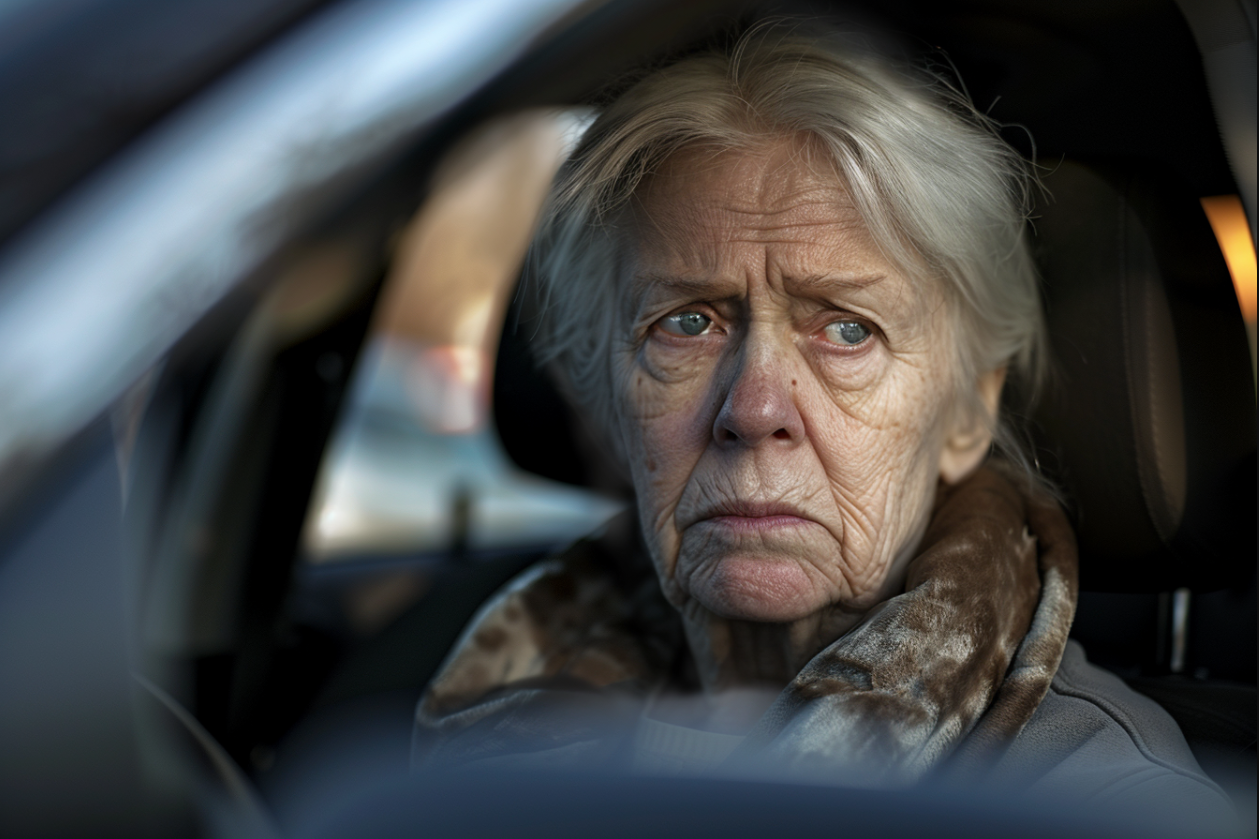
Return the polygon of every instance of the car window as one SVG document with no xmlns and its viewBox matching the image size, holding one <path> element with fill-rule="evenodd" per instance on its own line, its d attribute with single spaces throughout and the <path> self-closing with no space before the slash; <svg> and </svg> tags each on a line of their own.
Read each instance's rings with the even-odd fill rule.
<svg viewBox="0 0 1259 840">
<path fill-rule="evenodd" d="M 342 631 L 370 636 L 422 596 L 430 579 L 446 564 L 538 555 L 555 550 L 597 527 L 622 507 L 613 499 L 523 472 L 506 455 L 491 422 L 491 387 L 499 336 L 541 202 L 559 163 L 587 120 L 582 112 L 533 111 L 498 118 L 472 132 L 451 151 L 438 169 L 428 199 L 397 238 L 396 251 L 364 351 L 352 378 L 347 404 L 327 450 L 303 534 L 299 579 Z"/>
</svg>

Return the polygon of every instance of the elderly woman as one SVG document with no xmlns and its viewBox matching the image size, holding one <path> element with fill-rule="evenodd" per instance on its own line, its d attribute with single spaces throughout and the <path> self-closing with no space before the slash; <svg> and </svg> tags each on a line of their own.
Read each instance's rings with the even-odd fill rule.
<svg viewBox="0 0 1259 840">
<path fill-rule="evenodd" d="M 567 395 L 633 480 L 638 538 L 616 528 L 526 572 L 484 607 L 422 697 L 416 741 L 424 761 L 612 762 L 652 772 L 701 772 L 718 766 L 903 784 L 939 767 L 975 772 L 996 762 L 1037 779 L 1071 780 L 1103 761 L 1116 774 L 1139 774 L 1145 791 L 1191 788 L 1218 805 L 1219 791 L 1201 775 L 1169 718 L 1086 660 L 1067 638 L 1076 594 L 1074 535 L 1059 508 L 1038 489 L 999 410 L 1003 388 L 1034 394 L 1042 368 L 1044 336 L 1036 276 L 1024 230 L 1027 167 L 962 96 L 942 83 L 856 56 L 832 42 L 763 26 L 727 49 L 695 54 L 646 73 L 605 108 L 559 176 L 532 252 L 543 351 Z"/>
</svg>

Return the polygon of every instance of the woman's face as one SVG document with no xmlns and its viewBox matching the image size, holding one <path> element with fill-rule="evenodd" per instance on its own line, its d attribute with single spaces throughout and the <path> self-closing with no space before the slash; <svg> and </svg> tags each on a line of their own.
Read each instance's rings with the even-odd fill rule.
<svg viewBox="0 0 1259 840">
<path fill-rule="evenodd" d="M 880 254 L 838 179 L 806 166 L 799 143 L 787 139 L 755 152 L 682 151 L 640 189 L 623 283 L 630 318 L 614 359 L 617 410 L 648 543 L 666 595 L 680 608 L 692 602 L 723 618 L 773 622 L 794 622 L 831 607 L 861 612 L 901 587 L 904 565 L 922 535 L 949 448 L 954 338 L 945 300 L 937 284 L 909 279 Z"/>
</svg>

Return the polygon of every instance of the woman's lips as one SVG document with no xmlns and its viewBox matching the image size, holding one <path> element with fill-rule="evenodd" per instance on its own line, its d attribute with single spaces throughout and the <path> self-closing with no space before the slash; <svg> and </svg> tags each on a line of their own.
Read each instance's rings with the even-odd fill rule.
<svg viewBox="0 0 1259 840">
<path fill-rule="evenodd" d="M 700 521 L 718 527 L 746 533 L 767 531 L 786 528 L 794 528 L 814 524 L 814 521 L 795 508 L 779 503 L 731 503 L 705 512 Z"/>
<path fill-rule="evenodd" d="M 762 532 L 787 528 L 796 528 L 806 525 L 813 524 L 812 520 L 793 514 L 773 514 L 762 516 L 722 515 L 707 518 L 703 521 L 715 526 L 745 533 Z"/>
</svg>

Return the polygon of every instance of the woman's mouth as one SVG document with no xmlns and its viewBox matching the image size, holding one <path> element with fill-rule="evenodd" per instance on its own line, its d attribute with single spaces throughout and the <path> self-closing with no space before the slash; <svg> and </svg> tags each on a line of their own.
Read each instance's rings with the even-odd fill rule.
<svg viewBox="0 0 1259 840">
<path fill-rule="evenodd" d="M 792 506 L 781 503 L 740 502 L 723 505 L 706 513 L 699 520 L 716 527 L 743 533 L 762 533 L 768 531 L 812 525 L 814 521 Z"/>
<path fill-rule="evenodd" d="M 725 528 L 742 533 L 757 533 L 788 528 L 796 528 L 812 524 L 812 520 L 794 514 L 773 514 L 762 516 L 722 515 L 709 518 L 703 521 L 720 528 Z"/>
</svg>

